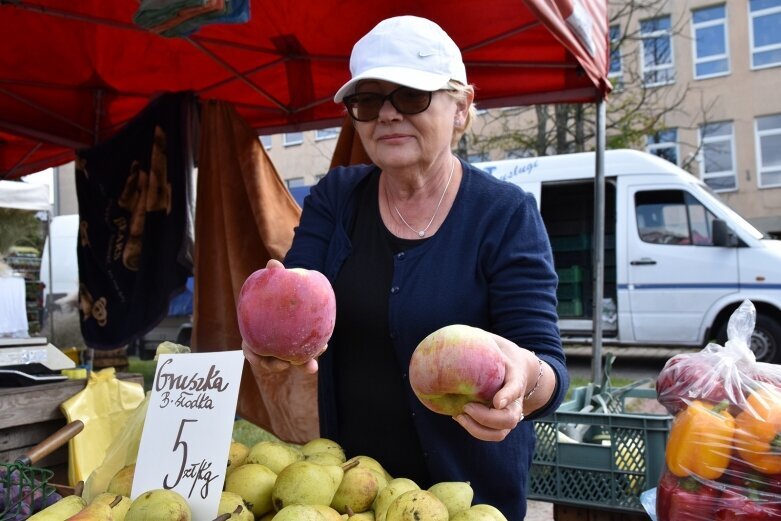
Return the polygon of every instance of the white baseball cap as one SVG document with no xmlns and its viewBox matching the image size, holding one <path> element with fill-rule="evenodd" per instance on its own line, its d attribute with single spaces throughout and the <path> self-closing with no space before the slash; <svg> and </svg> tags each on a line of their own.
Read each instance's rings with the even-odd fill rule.
<svg viewBox="0 0 781 521">
<path fill-rule="evenodd" d="M 467 86 L 465 67 L 458 46 L 439 25 L 427 19 L 414 16 L 398 16 L 381 21 L 354 45 L 350 60 L 351 79 L 338 90 L 333 99 L 338 103 L 346 96 L 352 94 L 358 81 L 368 79 L 382 80 L 425 91 L 435 91 L 446 87 L 451 78 Z"/>
</svg>

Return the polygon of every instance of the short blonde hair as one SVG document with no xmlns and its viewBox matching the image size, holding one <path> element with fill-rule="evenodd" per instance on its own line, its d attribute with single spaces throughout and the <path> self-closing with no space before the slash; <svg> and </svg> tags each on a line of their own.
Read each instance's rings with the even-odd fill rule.
<svg viewBox="0 0 781 521">
<path fill-rule="evenodd" d="M 463 135 L 468 131 L 476 117 L 476 108 L 473 102 L 468 109 L 467 115 L 462 126 L 458 127 L 454 127 L 453 134 L 451 141 L 451 147 L 455 147 Z M 466 85 L 454 80 L 450 80 L 448 83 L 448 88 L 451 89 L 447 91 L 449 95 L 459 101 L 464 101 L 469 93 L 474 93 L 474 89 L 472 85 Z"/>
</svg>

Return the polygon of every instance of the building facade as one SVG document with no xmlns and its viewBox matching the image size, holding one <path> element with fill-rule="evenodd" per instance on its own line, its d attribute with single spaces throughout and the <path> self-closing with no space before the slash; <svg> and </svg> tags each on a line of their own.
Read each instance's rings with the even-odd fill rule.
<svg viewBox="0 0 781 521">
<path fill-rule="evenodd" d="M 615 90 L 607 101 L 608 120 L 615 106 L 635 111 L 626 119 L 652 122 L 652 130 L 630 145 L 667 158 L 705 181 L 725 202 L 761 230 L 781 238 L 781 0 L 730 0 L 718 3 L 708 0 L 666 1 L 645 0 L 632 2 L 610 2 L 612 51 L 611 76 Z M 291 187 L 314 184 L 327 170 L 339 129 L 324 130 L 261 137 L 280 174 Z M 534 128 L 537 122 L 534 108 L 510 108 L 481 111 L 461 154 L 471 160 L 497 159 L 536 155 L 507 136 L 518 130 Z M 626 108 L 628 99 L 636 101 L 635 109 Z M 486 137 L 492 137 L 493 147 L 485 148 Z M 475 147 L 479 135 L 484 146 Z M 608 135 L 622 131 L 608 128 Z M 593 139 L 584 148 L 593 147 Z"/>
</svg>

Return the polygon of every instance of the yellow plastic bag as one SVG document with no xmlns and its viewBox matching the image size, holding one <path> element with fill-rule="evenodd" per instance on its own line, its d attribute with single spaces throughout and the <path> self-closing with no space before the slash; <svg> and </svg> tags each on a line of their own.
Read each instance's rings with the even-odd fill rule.
<svg viewBox="0 0 781 521">
<path fill-rule="evenodd" d="M 82 496 L 88 503 L 100 494 L 107 490 L 109 482 L 116 473 L 123 468 L 136 462 L 147 409 L 151 392 L 148 392 L 142 402 L 131 414 L 125 423 L 125 427 L 115 439 L 107 451 L 100 465 L 87 478 L 83 489 Z"/>
<path fill-rule="evenodd" d="M 113 439 L 107 449 L 101 451 L 98 464 L 85 480 L 82 496 L 88 502 L 92 501 L 96 496 L 106 491 L 111 478 L 121 469 L 136 462 L 151 392 L 147 392 L 144 398 L 136 408 L 130 411 L 120 431 Z M 190 352 L 189 347 L 167 341 L 160 343 L 156 351 L 155 361 L 160 354 L 181 354 Z"/>
<path fill-rule="evenodd" d="M 113 367 L 90 373 L 86 388 L 62 403 L 60 407 L 68 422 L 78 419 L 84 422 L 84 430 L 69 442 L 69 463 L 68 474 L 70 485 L 74 486 L 80 481 L 86 480 L 90 473 L 102 463 L 107 450 L 117 436 L 124 428 L 127 419 L 144 399 L 144 387 L 137 383 L 119 380 Z"/>
</svg>

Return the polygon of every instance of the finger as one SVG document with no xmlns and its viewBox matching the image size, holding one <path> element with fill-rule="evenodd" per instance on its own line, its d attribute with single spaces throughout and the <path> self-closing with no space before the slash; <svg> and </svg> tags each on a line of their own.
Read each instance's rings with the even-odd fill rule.
<svg viewBox="0 0 781 521">
<path fill-rule="evenodd" d="M 317 360 L 314 358 L 309 360 L 303 364 L 294 366 L 295 368 L 308 374 L 314 374 L 318 372 L 319 366 Z"/>
<path fill-rule="evenodd" d="M 501 441 L 506 438 L 511 429 L 493 429 L 481 424 L 467 414 L 463 413 L 452 418 L 459 424 L 472 436 L 483 441 L 492 441 L 496 442 Z"/>
<path fill-rule="evenodd" d="M 464 408 L 464 413 L 473 419 L 479 424 L 489 429 L 500 430 L 511 429 L 515 427 L 523 416 L 522 408 L 513 402 L 503 409 L 496 409 L 488 407 L 478 403 L 473 403 L 467 404 Z"/>
<path fill-rule="evenodd" d="M 272 258 L 267 262 L 266 267 L 268 269 L 284 269 L 284 265 L 278 260 Z"/>
</svg>

